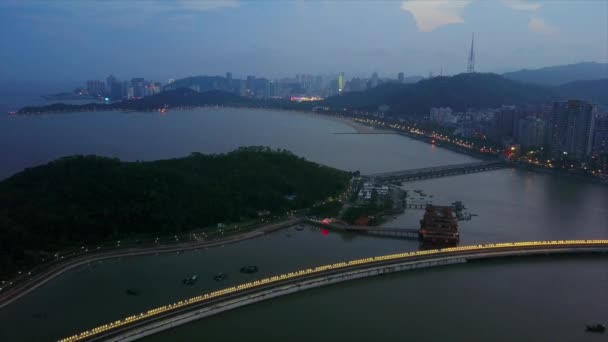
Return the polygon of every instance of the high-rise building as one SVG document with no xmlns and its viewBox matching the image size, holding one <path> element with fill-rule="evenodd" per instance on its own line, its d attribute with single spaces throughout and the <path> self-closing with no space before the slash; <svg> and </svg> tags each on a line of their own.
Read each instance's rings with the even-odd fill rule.
<svg viewBox="0 0 608 342">
<path fill-rule="evenodd" d="M 86 89 L 88 94 L 92 96 L 103 96 L 105 93 L 105 85 L 103 81 L 97 80 L 88 80 L 87 83 Z"/>
<path fill-rule="evenodd" d="M 592 151 L 593 141 L 594 123 L 597 109 L 593 104 L 579 100 L 570 100 L 563 102 L 558 102 L 554 103 L 553 113 L 551 125 L 551 153 L 554 158 L 558 158 L 563 156 L 567 156 L 567 158 L 581 161 L 590 156 Z"/>
<path fill-rule="evenodd" d="M 145 93 L 145 82 L 144 78 L 132 78 L 131 83 L 132 88 L 133 86 L 133 97 L 138 98 L 144 97 Z"/>
<path fill-rule="evenodd" d="M 111 95 L 113 86 L 117 81 L 116 77 L 112 76 L 114 75 L 109 75 L 106 79 L 106 93 L 107 95 Z"/>
<path fill-rule="evenodd" d="M 403 72 L 399 72 L 398 75 L 398 81 L 401 83 L 405 82 L 404 81 L 404 74 Z"/>
<path fill-rule="evenodd" d="M 495 111 L 492 124 L 492 130 L 491 135 L 495 141 L 499 141 L 507 140 L 511 138 L 515 135 L 517 128 L 518 119 L 520 114 L 515 106 L 508 106 L 504 105 Z"/>
<path fill-rule="evenodd" d="M 605 115 L 596 119 L 595 125 L 593 145 L 593 149 L 592 153 L 596 156 L 604 155 L 608 155 L 608 115 Z"/>
<path fill-rule="evenodd" d="M 345 83 L 344 78 L 344 72 L 340 72 L 338 76 L 338 93 L 340 94 L 343 92 Z"/>
<path fill-rule="evenodd" d="M 255 76 L 250 75 L 246 77 L 246 88 L 251 91 L 252 89 L 253 91 L 255 80 Z"/>
<path fill-rule="evenodd" d="M 123 83 L 118 81 L 114 81 L 111 85 L 111 87 L 109 93 L 110 98 L 115 101 L 122 99 L 124 96 L 125 89 L 124 91 L 123 87 Z"/>
<path fill-rule="evenodd" d="M 372 74 L 372 77 L 370 83 L 370 88 L 374 88 L 378 86 L 379 84 L 379 79 L 377 71 Z"/>
<path fill-rule="evenodd" d="M 126 88 L 126 98 L 130 99 L 134 98 L 134 87 L 130 85 Z"/>
<path fill-rule="evenodd" d="M 518 128 L 516 134 L 517 141 L 523 149 L 527 150 L 533 147 L 539 147 L 544 144 L 545 126 L 545 122 L 537 117 L 529 116 L 518 120 Z"/>
</svg>

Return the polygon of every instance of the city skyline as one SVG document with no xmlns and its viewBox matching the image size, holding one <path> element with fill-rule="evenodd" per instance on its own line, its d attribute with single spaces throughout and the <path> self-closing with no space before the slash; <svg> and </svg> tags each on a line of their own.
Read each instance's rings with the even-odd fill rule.
<svg viewBox="0 0 608 342">
<path fill-rule="evenodd" d="M 8 29 L 0 32 L 7 48 L 0 71 L 4 80 L 62 79 L 67 80 L 102 79 L 111 73 L 122 79 L 133 75 L 164 80 L 195 75 L 221 75 L 230 70 L 238 79 L 250 75 L 272 78 L 291 77 L 298 73 L 318 74 L 344 72 L 348 78 L 377 72 L 381 76 L 396 77 L 398 72 L 404 72 L 406 76 L 436 74 L 452 75 L 466 71 L 471 35 L 475 31 L 476 72 L 500 72 L 585 61 L 608 62 L 606 29 L 608 4 L 594 1 L 572 2 L 491 1 L 484 1 L 418 1 L 367 3 L 298 2 L 254 4 L 240 1 L 215 1 L 197 2 L 185 1 L 133 3 L 111 1 L 99 2 L 64 2 L 12 1 L 0 3 L 0 19 Z"/>
</svg>

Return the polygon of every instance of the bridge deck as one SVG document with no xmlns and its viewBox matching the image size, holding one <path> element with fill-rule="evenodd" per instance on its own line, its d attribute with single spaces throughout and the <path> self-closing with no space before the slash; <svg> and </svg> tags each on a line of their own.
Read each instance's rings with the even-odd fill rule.
<svg viewBox="0 0 608 342">
<path fill-rule="evenodd" d="M 298 271 L 263 279 L 216 291 L 160 307 L 97 327 L 61 340 L 61 342 L 111 340 L 116 341 L 133 340 L 151 334 L 147 328 L 151 323 L 156 325 L 154 332 L 168 329 L 192 320 L 268 298 L 313 287 L 302 287 L 302 282 L 316 279 L 326 284 L 402 270 L 436 266 L 476 259 L 512 256 L 572 253 L 608 253 L 608 240 L 568 240 L 562 241 L 520 242 L 454 247 L 442 249 L 415 251 L 348 261 Z M 201 314 L 201 308 L 218 308 L 222 302 L 243 298 L 243 296 L 250 296 L 246 300 L 215 312 L 208 310 L 206 314 Z M 250 299 L 258 292 L 271 290 L 280 293 L 273 295 L 265 295 L 259 300 Z M 177 315 L 183 315 L 196 310 L 192 319 L 184 320 Z M 374 271 L 352 276 L 353 271 L 362 271 L 370 269 Z M 289 284 L 298 285 L 288 290 Z M 333 282 L 327 277 L 333 277 Z M 134 333 L 134 328 L 140 331 Z M 345 274 L 351 274 L 348 278 Z"/>
<path fill-rule="evenodd" d="M 409 239 L 418 239 L 419 234 L 418 229 L 385 227 L 371 226 L 361 226 L 342 224 L 337 223 L 323 224 L 322 222 L 308 219 L 304 222 L 324 228 L 340 231 L 363 233 L 364 234 L 384 236 L 395 237 Z"/>
<path fill-rule="evenodd" d="M 386 179 L 405 178 L 436 174 L 437 175 L 450 175 L 460 173 L 464 173 L 468 171 L 484 171 L 498 168 L 507 167 L 506 163 L 502 161 L 490 161 L 488 162 L 478 162 L 431 167 L 398 171 L 380 173 L 368 175 L 368 177 L 379 179 Z"/>
</svg>

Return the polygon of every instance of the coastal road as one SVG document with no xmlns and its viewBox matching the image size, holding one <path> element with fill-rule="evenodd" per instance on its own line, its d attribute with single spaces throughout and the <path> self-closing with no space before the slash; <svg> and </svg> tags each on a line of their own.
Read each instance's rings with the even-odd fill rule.
<svg viewBox="0 0 608 342">
<path fill-rule="evenodd" d="M 128 248 L 117 250 L 84 255 L 69 259 L 52 266 L 45 270 L 6 289 L 0 293 L 0 309 L 20 298 L 58 276 L 77 267 L 93 262 L 104 260 L 119 258 L 178 252 L 206 248 L 223 245 L 257 237 L 301 222 L 301 218 L 292 218 L 287 220 L 262 226 L 249 232 L 211 241 L 187 242 L 176 244 L 136 248 Z"/>
</svg>

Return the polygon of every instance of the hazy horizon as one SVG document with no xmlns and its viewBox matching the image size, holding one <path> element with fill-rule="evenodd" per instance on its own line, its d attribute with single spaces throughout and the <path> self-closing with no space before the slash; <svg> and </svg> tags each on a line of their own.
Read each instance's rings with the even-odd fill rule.
<svg viewBox="0 0 608 342">
<path fill-rule="evenodd" d="M 480 72 L 504 72 L 583 62 L 608 63 L 608 2 L 590 1 L 546 1 L 502 0 L 347 2 L 258 2 L 230 0 L 210 1 L 144 1 L 128 2 L 106 1 L 8 1 L 0 2 L 0 21 L 5 27 L 0 33 L 4 45 L 0 81 L 60 81 L 75 82 L 90 79 L 104 79 L 109 73 L 123 79 L 139 76 L 162 81 L 196 75 L 223 75 L 230 70 L 236 79 L 251 75 L 270 78 L 291 77 L 300 73 L 323 74 L 345 72 L 347 79 L 377 72 L 384 77 L 395 77 L 399 71 L 407 76 L 435 74 L 454 75 L 465 71 L 471 36 L 475 32 L 476 70 Z"/>
</svg>

